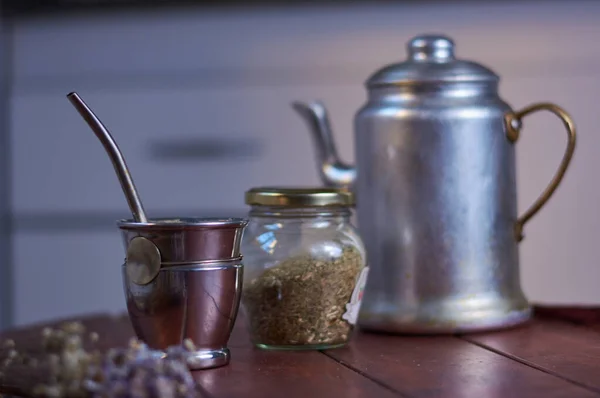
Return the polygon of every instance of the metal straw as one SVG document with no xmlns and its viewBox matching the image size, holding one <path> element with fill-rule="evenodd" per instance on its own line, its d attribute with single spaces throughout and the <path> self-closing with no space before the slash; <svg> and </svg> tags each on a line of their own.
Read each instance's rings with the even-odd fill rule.
<svg viewBox="0 0 600 398">
<path fill-rule="evenodd" d="M 123 156 L 111 134 L 93 112 L 79 96 L 77 93 L 73 92 L 67 95 L 68 99 L 77 110 L 93 131 L 104 147 L 112 162 L 131 211 L 135 221 L 143 223 L 147 222 L 147 218 L 141 201 Z"/>
</svg>

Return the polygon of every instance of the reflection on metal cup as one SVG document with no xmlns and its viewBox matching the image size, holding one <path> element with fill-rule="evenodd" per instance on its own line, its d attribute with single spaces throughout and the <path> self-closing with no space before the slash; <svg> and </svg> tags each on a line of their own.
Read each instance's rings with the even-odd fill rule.
<svg viewBox="0 0 600 398">
<path fill-rule="evenodd" d="M 119 222 L 127 254 L 127 258 L 122 270 L 128 313 L 137 336 L 151 348 L 164 351 L 170 346 L 182 344 L 188 338 L 194 343 L 196 351 L 188 353 L 187 364 L 193 370 L 211 368 L 228 364 L 230 357 L 227 345 L 238 311 L 242 288 L 243 268 L 239 246 L 247 221 L 242 219 L 158 219 L 143 223 L 124 220 Z M 160 267 L 155 266 L 160 259 Z"/>
</svg>

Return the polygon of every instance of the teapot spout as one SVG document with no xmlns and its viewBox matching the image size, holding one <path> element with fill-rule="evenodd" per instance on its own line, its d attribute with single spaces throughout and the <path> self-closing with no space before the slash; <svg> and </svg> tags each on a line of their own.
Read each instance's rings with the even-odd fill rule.
<svg viewBox="0 0 600 398">
<path fill-rule="evenodd" d="M 319 168 L 321 179 L 326 186 L 342 188 L 351 188 L 356 177 L 356 172 L 355 167 L 342 162 L 338 156 L 326 109 L 323 104 L 317 101 L 306 103 L 296 101 L 292 103 L 293 108 L 297 111 L 307 124 L 316 148 L 316 158 Z"/>
</svg>

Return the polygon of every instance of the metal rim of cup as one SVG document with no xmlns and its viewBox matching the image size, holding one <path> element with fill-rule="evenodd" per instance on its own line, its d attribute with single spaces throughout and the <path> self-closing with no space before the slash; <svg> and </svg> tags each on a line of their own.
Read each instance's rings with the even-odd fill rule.
<svg viewBox="0 0 600 398">
<path fill-rule="evenodd" d="M 197 217 L 177 218 L 157 218 L 151 219 L 146 222 L 138 222 L 131 219 L 119 220 L 117 224 L 121 232 L 126 252 L 128 256 L 133 241 L 142 239 L 150 241 L 158 249 L 157 253 L 160 260 L 160 269 L 178 266 L 205 266 L 216 261 L 223 261 L 232 262 L 241 260 L 240 246 L 242 235 L 249 220 L 242 218 L 201 218 Z M 142 259 L 147 260 L 145 255 L 140 255 Z"/>
<path fill-rule="evenodd" d="M 132 219 L 123 219 L 117 221 L 117 226 L 121 229 L 204 229 L 227 228 L 240 228 L 246 226 L 249 220 L 242 218 L 205 218 L 187 217 L 185 218 L 155 218 L 151 219 L 146 222 L 137 222 Z"/>
</svg>

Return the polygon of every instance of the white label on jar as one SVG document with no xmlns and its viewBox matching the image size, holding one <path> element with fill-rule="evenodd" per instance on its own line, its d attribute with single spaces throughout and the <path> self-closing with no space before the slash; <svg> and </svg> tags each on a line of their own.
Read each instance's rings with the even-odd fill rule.
<svg viewBox="0 0 600 398">
<path fill-rule="evenodd" d="M 346 306 L 346 312 L 341 316 L 352 325 L 356 324 L 363 296 L 369 270 L 369 267 L 365 267 L 359 275 L 349 303 Z"/>
</svg>

